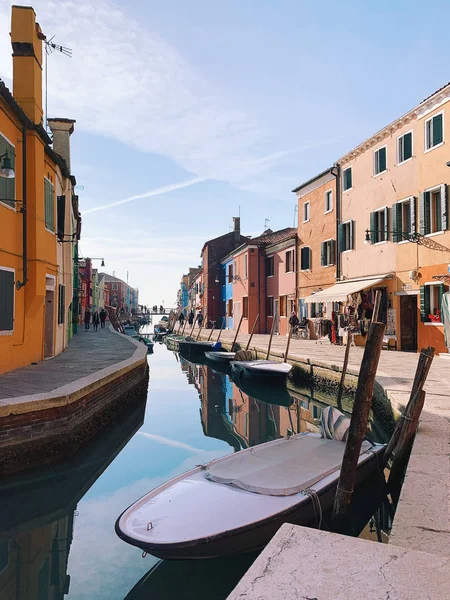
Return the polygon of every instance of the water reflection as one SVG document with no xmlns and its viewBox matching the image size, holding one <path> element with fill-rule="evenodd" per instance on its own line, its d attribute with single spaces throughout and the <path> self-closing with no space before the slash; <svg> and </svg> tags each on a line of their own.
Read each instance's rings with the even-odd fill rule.
<svg viewBox="0 0 450 600">
<path fill-rule="evenodd" d="M 140 402 L 121 423 L 100 438 L 95 444 L 91 444 L 72 461 L 67 461 L 64 465 L 48 468 L 35 475 L 11 478 L 0 488 L 0 597 L 4 600 L 40 599 L 59 600 L 69 593 L 70 575 L 66 573 L 73 536 L 77 504 L 93 484 L 107 468 L 141 426 L 144 418 L 145 402 Z"/>
</svg>

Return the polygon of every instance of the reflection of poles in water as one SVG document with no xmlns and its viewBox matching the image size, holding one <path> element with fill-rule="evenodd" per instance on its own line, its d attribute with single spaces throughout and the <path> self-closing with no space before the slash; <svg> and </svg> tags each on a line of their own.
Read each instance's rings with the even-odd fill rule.
<svg viewBox="0 0 450 600">
<path fill-rule="evenodd" d="M 253 325 L 248 342 L 246 347 L 246 351 L 250 350 L 249 349 L 252 338 L 257 324 L 259 319 L 259 316 L 261 315 L 258 314 Z"/>
<path fill-rule="evenodd" d="M 275 432 L 275 433 L 279 433 L 278 432 L 277 426 L 275 418 L 273 411 L 273 407 L 272 404 L 268 404 L 269 410 L 271 414 L 271 418 L 274 424 Z"/>
<path fill-rule="evenodd" d="M 294 426 L 292 417 L 290 407 L 287 408 L 288 411 L 289 419 L 291 427 L 291 429 L 294 434 L 296 433 L 295 428 Z"/>
</svg>

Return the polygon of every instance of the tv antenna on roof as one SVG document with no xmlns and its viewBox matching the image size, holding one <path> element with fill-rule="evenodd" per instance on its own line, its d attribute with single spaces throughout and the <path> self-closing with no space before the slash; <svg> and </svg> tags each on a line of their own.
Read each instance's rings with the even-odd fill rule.
<svg viewBox="0 0 450 600">
<path fill-rule="evenodd" d="M 266 218 L 265 221 L 264 225 L 264 229 L 265 231 L 268 227 L 268 225 L 270 221 L 270 219 Z"/>
<path fill-rule="evenodd" d="M 72 50 L 67 47 L 59 45 L 53 42 L 54 36 L 49 39 L 44 40 L 45 46 L 45 111 L 45 128 L 47 131 L 48 107 L 48 62 L 47 57 L 54 52 L 59 52 L 65 55 L 65 56 L 72 57 Z"/>
</svg>

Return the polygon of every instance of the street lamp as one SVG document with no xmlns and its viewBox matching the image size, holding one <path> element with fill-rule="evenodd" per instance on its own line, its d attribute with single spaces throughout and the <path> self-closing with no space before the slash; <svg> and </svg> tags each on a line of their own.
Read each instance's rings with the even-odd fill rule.
<svg viewBox="0 0 450 600">
<path fill-rule="evenodd" d="M 386 233 L 397 237 L 397 241 L 411 241 L 409 242 L 420 244 L 424 237 L 422 234 L 414 232 L 412 233 L 403 232 L 395 231 L 387 231 Z M 370 234 L 374 233 L 378 233 L 378 230 L 373 230 L 365 229 L 365 238 L 364 243 L 367 244 L 373 243 L 371 239 Z"/>
<path fill-rule="evenodd" d="M 0 176 L 4 178 L 10 179 L 15 178 L 15 173 L 12 167 L 11 160 L 7 151 L 2 155 L 0 157 Z"/>
</svg>

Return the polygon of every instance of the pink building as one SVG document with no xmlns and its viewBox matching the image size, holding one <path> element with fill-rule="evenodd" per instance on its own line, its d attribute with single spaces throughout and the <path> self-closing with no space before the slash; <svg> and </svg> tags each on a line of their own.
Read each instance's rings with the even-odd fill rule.
<svg viewBox="0 0 450 600">
<path fill-rule="evenodd" d="M 222 259 L 228 266 L 225 276 L 225 284 L 232 284 L 232 314 L 227 315 L 233 318 L 233 327 L 236 331 L 242 316 L 241 333 L 250 333 L 258 313 L 260 318 L 254 333 L 269 333 L 275 318 L 275 332 L 285 336 L 288 332 L 288 322 L 291 311 L 296 309 L 296 268 L 297 228 L 288 228 L 274 232 L 268 230 L 260 236 L 244 244 Z"/>
</svg>

